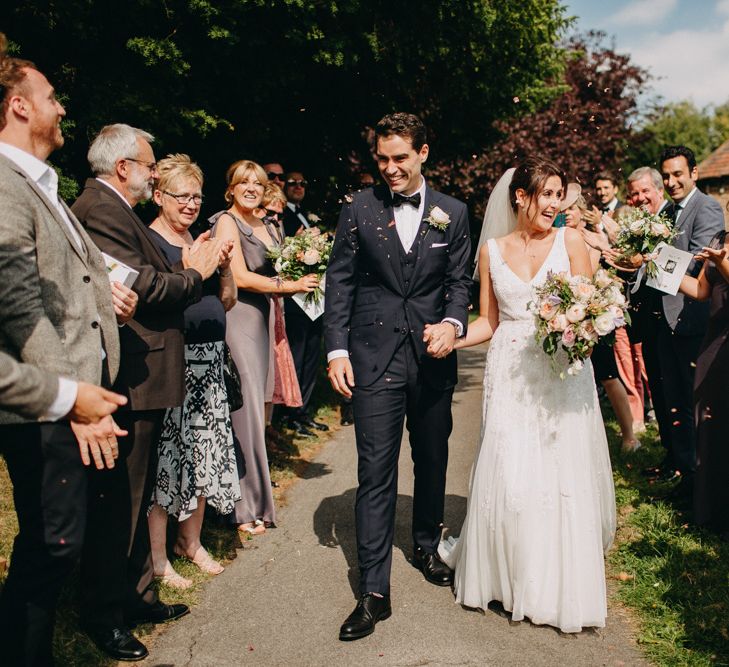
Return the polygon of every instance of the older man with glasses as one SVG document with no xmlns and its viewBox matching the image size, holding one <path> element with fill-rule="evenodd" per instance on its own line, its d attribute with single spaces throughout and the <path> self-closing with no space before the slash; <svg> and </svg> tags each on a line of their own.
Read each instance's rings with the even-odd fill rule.
<svg viewBox="0 0 729 667">
<path fill-rule="evenodd" d="M 285 172 L 283 166 L 279 163 L 274 162 L 272 163 L 264 163 L 262 166 L 270 182 L 272 182 L 284 190 L 285 182 Z"/>
<path fill-rule="evenodd" d="M 119 422 L 130 434 L 121 440 L 117 469 L 95 479 L 91 493 L 95 494 L 94 512 L 89 516 L 81 573 L 82 579 L 81 611 L 83 624 L 98 647 L 117 660 L 141 660 L 148 654 L 145 646 L 130 633 L 130 628 L 141 623 L 157 623 L 172 620 L 188 613 L 187 605 L 161 603 L 152 585 L 154 579 L 146 517 L 151 490 L 147 472 L 156 461 L 155 454 L 166 409 L 182 405 L 185 396 L 183 314 L 186 307 L 201 300 L 203 282 L 218 268 L 222 241 L 210 240 L 207 232 L 189 253 L 183 252 L 182 269 L 173 268 L 161 252 L 150 231 L 133 210 L 138 203 L 150 199 L 158 173 L 149 133 L 120 123 L 104 127 L 89 147 L 88 158 L 94 178 L 89 178 L 72 209 L 101 250 L 139 272 L 132 287 L 139 297 L 137 315 L 120 330 L 121 356 L 120 369 L 115 388 L 129 399 L 128 409 L 119 415 Z"/>
</svg>

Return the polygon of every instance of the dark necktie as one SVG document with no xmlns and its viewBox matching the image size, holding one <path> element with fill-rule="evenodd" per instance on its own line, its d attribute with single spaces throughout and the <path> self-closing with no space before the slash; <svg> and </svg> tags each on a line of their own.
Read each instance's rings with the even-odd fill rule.
<svg viewBox="0 0 729 667">
<path fill-rule="evenodd" d="M 405 204 L 411 204 L 415 209 L 419 208 L 421 201 L 421 193 L 416 193 L 410 196 L 399 194 L 401 193 L 393 193 L 393 206 L 399 206 Z"/>
</svg>

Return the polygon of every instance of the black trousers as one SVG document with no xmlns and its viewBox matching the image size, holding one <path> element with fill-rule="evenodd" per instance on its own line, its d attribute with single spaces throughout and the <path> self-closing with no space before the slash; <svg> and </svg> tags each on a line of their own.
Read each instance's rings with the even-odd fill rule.
<svg viewBox="0 0 729 667">
<path fill-rule="evenodd" d="M 165 410 L 123 412 L 115 416 L 118 424 L 130 434 L 119 440 L 120 452 L 116 467 L 111 470 L 93 471 L 90 476 L 88 522 L 81 563 L 81 612 L 85 625 L 99 629 L 125 626 L 125 614 L 157 601 L 157 596 L 152 586 L 154 578 L 146 513 L 149 505 L 156 467 L 156 455 Z"/>
<path fill-rule="evenodd" d="M 323 315 L 313 321 L 295 304 L 286 309 L 286 331 L 300 387 L 303 406 L 283 411 L 292 418 L 308 413 L 311 399 L 316 383 L 321 357 L 321 346 L 323 330 Z"/>
<path fill-rule="evenodd" d="M 696 450 L 693 391 L 696 361 L 703 335 L 685 336 L 675 334 L 663 317 L 652 317 L 643 337 L 643 354 L 653 403 L 662 444 L 667 450 L 664 466 L 678 469 L 685 475 L 691 475 L 696 469 Z"/>
<path fill-rule="evenodd" d="M 77 442 L 68 422 L 3 426 L 0 430 L 2 449 L 13 485 L 13 493 L 19 528 L 14 544 L 10 568 L 0 599 L 0 662 L 4 665 L 53 665 L 52 643 L 56 603 L 61 587 L 80 556 L 87 518 L 87 471 L 81 461 Z"/>
<path fill-rule="evenodd" d="M 415 478 L 413 503 L 412 532 L 414 546 L 430 553 L 435 552 L 440 538 L 443 515 L 449 438 L 452 428 L 451 402 L 454 388 L 435 390 L 423 382 L 412 344 L 408 339 L 399 347 L 382 377 L 368 387 L 354 386 L 353 405 L 358 458 L 358 486 L 355 509 L 361 593 L 374 592 L 389 594 L 390 576 L 397 495 L 398 462 L 404 422 L 407 420 Z"/>
</svg>

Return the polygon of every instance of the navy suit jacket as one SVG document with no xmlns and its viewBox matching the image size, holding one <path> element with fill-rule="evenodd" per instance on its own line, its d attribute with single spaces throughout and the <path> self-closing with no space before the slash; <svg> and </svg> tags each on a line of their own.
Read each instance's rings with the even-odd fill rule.
<svg viewBox="0 0 729 667">
<path fill-rule="evenodd" d="M 427 354 L 422 338 L 425 324 L 439 323 L 445 316 L 458 320 L 466 332 L 471 283 L 469 274 L 470 236 L 466 204 L 426 186 L 424 213 L 420 228 L 416 258 L 411 281 L 406 285 L 402 274 L 401 247 L 395 224 L 389 189 L 384 186 L 376 186 L 348 196 L 342 209 L 327 273 L 324 323 L 326 352 L 341 349 L 349 350 L 357 386 L 368 386 L 378 379 L 386 369 L 404 335 L 411 337 L 421 369 L 423 379 L 436 388 L 451 388 L 457 381 L 456 353 L 452 353 L 443 359 L 434 359 Z M 424 221 L 435 205 L 450 215 L 450 222 L 443 232 Z"/>
</svg>

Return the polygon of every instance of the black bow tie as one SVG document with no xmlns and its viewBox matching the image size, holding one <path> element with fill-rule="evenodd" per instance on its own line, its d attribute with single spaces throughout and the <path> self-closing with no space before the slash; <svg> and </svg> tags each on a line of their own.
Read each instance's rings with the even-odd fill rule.
<svg viewBox="0 0 729 667">
<path fill-rule="evenodd" d="M 419 192 L 409 196 L 398 193 L 393 193 L 393 206 L 398 206 L 404 204 L 411 204 L 415 209 L 419 208 L 421 201 L 421 195 Z"/>
</svg>

